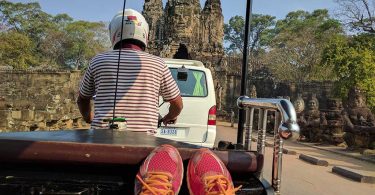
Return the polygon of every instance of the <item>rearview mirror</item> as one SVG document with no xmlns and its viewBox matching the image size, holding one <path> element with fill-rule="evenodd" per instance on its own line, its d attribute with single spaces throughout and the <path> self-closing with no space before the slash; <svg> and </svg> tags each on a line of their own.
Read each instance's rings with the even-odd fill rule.
<svg viewBox="0 0 375 195">
<path fill-rule="evenodd" d="M 180 81 L 187 81 L 188 75 L 188 69 L 186 69 L 184 65 L 180 68 L 178 68 L 177 73 L 177 80 Z"/>
</svg>

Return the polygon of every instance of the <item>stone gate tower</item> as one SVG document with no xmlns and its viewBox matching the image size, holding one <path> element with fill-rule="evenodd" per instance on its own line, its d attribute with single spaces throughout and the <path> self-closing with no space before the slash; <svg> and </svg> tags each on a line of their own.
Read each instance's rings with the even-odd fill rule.
<svg viewBox="0 0 375 195">
<path fill-rule="evenodd" d="M 148 47 L 149 51 L 157 51 L 159 43 L 158 41 L 163 39 L 163 36 L 159 33 L 163 32 L 163 12 L 164 14 L 162 0 L 145 0 L 145 2 L 143 8 L 143 14 L 145 18 L 149 25 L 150 30 L 149 33 L 149 43 Z"/>
<path fill-rule="evenodd" d="M 172 58 L 178 49 L 181 43 L 186 46 L 192 59 L 202 61 L 206 67 L 210 69 L 213 75 L 215 86 L 217 93 L 217 102 L 221 101 L 224 108 L 225 106 L 226 93 L 221 94 L 220 90 L 224 92 L 227 90 L 227 83 L 226 79 L 215 79 L 218 78 L 226 78 L 226 61 L 224 55 L 223 43 L 224 31 L 224 22 L 220 0 L 206 0 L 204 7 L 201 10 L 200 0 L 168 0 L 164 9 L 162 0 L 146 0 L 143 9 L 143 14 L 150 26 L 150 30 L 148 51 L 153 54 L 163 57 Z"/>
<path fill-rule="evenodd" d="M 223 38 L 224 34 L 223 29 L 223 17 L 220 0 L 207 0 L 203 9 L 201 9 L 200 2 L 199 0 L 168 0 L 164 9 L 163 10 L 162 0 L 145 0 L 143 11 L 143 14 L 150 26 L 150 43 L 148 48 L 149 52 L 162 57 L 172 57 L 176 52 L 181 42 L 186 45 L 193 59 L 202 60 L 210 57 L 210 66 L 214 63 L 220 63 L 224 52 L 223 47 Z"/>
</svg>

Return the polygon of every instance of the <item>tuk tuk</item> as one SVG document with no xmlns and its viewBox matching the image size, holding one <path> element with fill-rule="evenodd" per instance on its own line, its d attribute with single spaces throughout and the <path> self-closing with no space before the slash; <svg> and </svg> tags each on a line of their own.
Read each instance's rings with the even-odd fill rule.
<svg viewBox="0 0 375 195">
<path fill-rule="evenodd" d="M 98 130 L 67 130 L 0 133 L 0 194 L 92 194 L 133 194 L 135 176 L 141 163 L 154 148 L 163 144 L 169 144 L 178 148 L 186 167 L 189 159 L 199 147 L 194 145 L 170 140 L 143 133 L 120 131 L 114 128 Z M 248 47 L 252 0 L 247 0 L 244 52 L 242 67 L 241 94 L 236 103 L 240 109 L 237 142 L 235 149 L 213 149 L 214 153 L 221 159 L 231 173 L 235 186 L 243 185 L 237 194 L 280 194 L 282 169 L 283 140 L 298 138 L 299 129 L 295 110 L 291 102 L 285 99 L 272 99 L 250 98 L 246 97 L 246 78 L 248 62 Z M 262 173 L 265 168 L 264 164 L 267 117 L 267 112 L 274 112 L 275 116 L 274 141 L 272 163 L 272 178 L 264 178 Z M 254 111 L 258 109 L 258 128 L 253 132 Z M 252 148 L 252 133 L 257 134 L 257 148 Z M 185 181 L 179 194 L 189 194 Z"/>
</svg>

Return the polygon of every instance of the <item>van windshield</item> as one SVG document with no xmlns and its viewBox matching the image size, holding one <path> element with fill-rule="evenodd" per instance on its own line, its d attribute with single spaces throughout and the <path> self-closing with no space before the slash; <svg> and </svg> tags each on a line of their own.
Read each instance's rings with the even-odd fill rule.
<svg viewBox="0 0 375 195">
<path fill-rule="evenodd" d="M 188 69 L 188 77 L 186 81 L 181 81 L 177 80 L 177 68 L 170 68 L 173 77 L 177 83 L 178 86 L 180 90 L 182 98 L 183 97 L 206 97 L 207 95 L 207 87 L 206 76 L 204 72 L 203 71 L 195 70 Z"/>
</svg>

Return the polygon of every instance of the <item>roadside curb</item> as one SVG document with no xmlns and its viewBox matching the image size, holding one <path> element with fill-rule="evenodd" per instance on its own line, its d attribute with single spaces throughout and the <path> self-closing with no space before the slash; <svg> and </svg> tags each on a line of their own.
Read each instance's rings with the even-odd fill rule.
<svg viewBox="0 0 375 195">
<path fill-rule="evenodd" d="M 268 147 L 274 147 L 274 144 L 272 143 L 265 142 L 265 146 Z"/>
<path fill-rule="evenodd" d="M 310 144 L 298 142 L 294 142 L 292 143 L 296 143 L 301 145 L 310 147 L 326 151 L 341 155 L 348 157 L 354 158 L 359 160 L 366 161 L 371 163 L 375 163 L 375 159 L 369 158 L 370 157 L 361 156 L 357 156 L 343 152 L 338 151 L 317 146 Z"/>
<path fill-rule="evenodd" d="M 283 153 L 286 154 L 291 155 L 295 155 L 298 153 L 296 151 L 287 149 L 285 148 L 283 148 Z"/>
<path fill-rule="evenodd" d="M 300 154 L 299 156 L 299 160 L 300 159 L 309 163 L 320 166 L 328 166 L 329 162 L 328 164 L 328 161 L 324 160 L 320 160 L 320 159 L 310 156 L 304 155 L 305 154 Z"/>
<path fill-rule="evenodd" d="M 375 177 L 371 176 L 367 176 L 365 175 L 350 169 L 343 167 L 335 166 L 332 168 L 332 172 L 346 178 L 362 183 L 367 183 L 374 184 L 375 182 Z"/>
<path fill-rule="evenodd" d="M 285 148 L 283 148 L 283 154 L 294 155 L 298 154 L 297 153 L 296 151 Z M 270 143 L 266 141 L 265 144 L 266 147 L 274 147 L 274 144 L 272 143 Z M 254 139 L 252 141 L 256 142 L 258 140 Z"/>
</svg>

